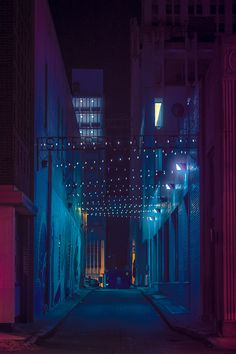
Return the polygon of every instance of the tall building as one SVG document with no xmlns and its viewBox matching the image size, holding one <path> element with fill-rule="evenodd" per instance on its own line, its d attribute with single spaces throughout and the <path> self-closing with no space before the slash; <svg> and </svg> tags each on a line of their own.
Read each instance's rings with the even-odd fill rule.
<svg viewBox="0 0 236 354">
<path fill-rule="evenodd" d="M 1 31 L 0 40 L 0 75 L 1 79 L 0 98 L 1 102 L 0 113 L 1 117 L 0 190 L 0 240 L 1 245 L 0 270 L 0 323 L 13 323 L 17 321 L 29 321 L 43 316 L 58 303 L 74 292 L 78 291 L 80 274 L 80 252 L 82 235 L 81 226 L 81 216 L 78 210 L 78 201 L 71 200 L 65 182 L 73 174 L 80 178 L 80 170 L 63 170 L 64 161 L 72 159 L 71 152 L 59 150 L 58 136 L 68 136 L 75 132 L 76 121 L 71 100 L 71 96 L 54 27 L 46 0 L 1 1 L 0 14 Z"/>
<path fill-rule="evenodd" d="M 205 319 L 216 324 L 218 330 L 225 336 L 236 336 L 235 326 L 236 322 L 235 309 L 235 276 L 236 266 L 234 261 L 236 252 L 235 245 L 235 229 L 236 225 L 235 212 L 235 184 L 236 178 L 235 173 L 236 169 L 235 152 L 235 86 L 236 74 L 235 59 L 236 40 L 235 36 L 224 36 L 218 41 L 215 51 L 214 59 L 202 84 L 201 97 L 201 103 L 202 111 L 200 124 L 201 128 L 200 157 L 201 189 L 201 264 L 202 312 Z"/>
<path fill-rule="evenodd" d="M 74 180 L 79 185 L 81 181 L 81 165 L 76 165 L 78 151 L 70 150 L 70 142 L 67 143 L 67 148 L 64 147 L 62 138 L 79 137 L 79 132 L 76 132 L 76 119 L 71 98 L 71 92 L 66 74 L 58 41 L 48 5 L 46 0 L 36 0 L 35 5 L 35 30 L 34 97 L 35 137 L 37 138 L 35 152 L 35 201 L 38 211 L 35 221 L 34 252 L 34 316 L 39 317 L 72 294 L 78 292 L 80 281 L 80 274 L 83 269 L 83 265 L 81 261 L 81 254 L 83 246 L 83 238 L 81 204 L 81 195 L 71 187 Z"/>
<path fill-rule="evenodd" d="M 139 185 L 131 191 L 131 196 L 141 201 L 140 214 L 136 221 L 131 219 L 130 228 L 131 260 L 133 272 L 133 282 L 138 285 L 150 286 L 162 292 L 192 315 L 192 320 L 203 317 L 217 325 L 217 329 L 226 334 L 226 321 L 231 329 L 235 324 L 231 314 L 222 316 L 223 303 L 229 296 L 227 289 L 223 295 L 219 290 L 214 301 L 215 307 L 210 316 L 208 304 L 212 299 L 215 283 L 209 287 L 210 267 L 209 263 L 210 241 L 205 241 L 208 223 L 203 227 L 199 220 L 209 220 L 210 216 L 205 205 L 200 204 L 200 189 L 206 198 L 211 178 L 206 183 L 205 178 L 210 172 L 205 169 L 205 165 L 200 165 L 199 144 L 202 149 L 201 155 L 206 159 L 207 153 L 204 144 L 208 139 L 206 135 L 210 129 L 207 116 L 202 109 L 204 108 L 212 118 L 213 104 L 208 108 L 208 93 L 202 83 L 215 55 L 215 49 L 220 38 L 230 36 L 234 43 L 236 5 L 235 1 L 150 1 L 142 1 L 142 19 L 140 24 L 134 19 L 131 24 L 131 136 L 142 136 L 143 146 L 140 153 L 132 151 L 131 171 L 140 172 Z M 219 287 L 228 280 L 216 276 Z M 210 85 L 216 96 L 220 86 Z M 218 62 L 215 67 L 221 72 L 222 68 Z M 219 106 L 225 106 L 224 101 L 219 101 Z M 220 273 L 227 271 L 220 267 Z M 219 100 L 225 100 L 218 95 Z"/>
<path fill-rule="evenodd" d="M 78 126 L 77 130 L 79 131 L 81 138 L 81 142 L 84 148 L 81 158 L 83 162 L 83 171 L 82 194 L 83 197 L 82 210 L 86 218 L 86 224 L 85 228 L 86 232 L 85 253 L 85 276 L 99 280 L 103 284 L 103 278 L 105 271 L 106 219 L 101 209 L 105 202 L 106 194 L 105 165 L 104 139 L 105 130 L 104 127 L 104 103 L 103 80 L 103 71 L 95 69 L 73 69 L 72 74 L 73 98 L 73 104 L 76 116 Z"/>
<path fill-rule="evenodd" d="M 22 4 L 18 1 L 2 1 L 0 12 L 1 31 L 0 40 L 1 52 L 0 56 L 1 68 L 0 73 L 1 83 L 0 94 L 1 108 L 0 171 L 0 227 L 1 231 L 0 282 L 0 322 L 14 322 L 15 318 L 21 316 L 26 319 L 30 319 L 32 314 L 33 258 L 33 218 L 37 210 L 34 201 L 34 178 L 33 174 L 34 168 L 34 107 L 33 103 L 34 81 L 34 48 L 33 44 L 34 24 L 34 1 L 29 1 Z M 21 298 L 24 293 L 24 300 Z"/>
</svg>

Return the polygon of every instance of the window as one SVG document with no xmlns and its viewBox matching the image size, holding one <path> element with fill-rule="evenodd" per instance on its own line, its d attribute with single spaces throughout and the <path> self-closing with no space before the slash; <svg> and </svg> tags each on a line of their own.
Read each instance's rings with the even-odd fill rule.
<svg viewBox="0 0 236 354">
<path fill-rule="evenodd" d="M 163 248 L 162 233 L 162 229 L 159 229 L 158 234 L 158 272 L 159 274 L 158 279 L 159 281 L 163 281 Z"/>
<path fill-rule="evenodd" d="M 180 13 L 180 1 L 178 0 L 176 0 L 174 4 L 174 13 L 177 15 L 181 14 Z"/>
<path fill-rule="evenodd" d="M 232 6 L 232 12 L 235 16 L 236 12 L 236 1 L 234 0 Z"/>
<path fill-rule="evenodd" d="M 223 15 L 225 12 L 224 4 L 222 3 L 220 3 L 218 8 L 219 10 L 218 11 L 220 15 Z"/>
<path fill-rule="evenodd" d="M 201 3 L 197 3 L 196 8 L 196 14 L 198 15 L 202 15 L 202 11 L 203 13 L 202 8 L 202 4 Z"/>
<path fill-rule="evenodd" d="M 222 33 L 224 32 L 225 28 L 225 27 L 224 23 L 219 23 L 219 32 Z"/>
<path fill-rule="evenodd" d="M 216 1 L 212 0 L 210 4 L 210 13 L 211 15 L 215 15 L 216 13 Z"/>
<path fill-rule="evenodd" d="M 159 11 L 158 4 L 153 4 L 152 7 L 152 13 L 155 15 L 157 15 Z"/>
<path fill-rule="evenodd" d="M 57 108 L 57 135 L 59 138 L 60 134 L 60 122 L 61 124 L 60 119 L 60 102 L 58 97 Z"/>
<path fill-rule="evenodd" d="M 165 83 L 168 85 L 183 85 L 185 82 L 185 64 L 184 60 L 182 60 L 166 59 L 165 64 Z"/>
<path fill-rule="evenodd" d="M 233 23 L 232 28 L 232 32 L 235 33 L 236 33 L 236 23 Z"/>
<path fill-rule="evenodd" d="M 166 4 L 166 14 L 172 14 L 172 5 L 171 1 L 168 1 Z"/>
<path fill-rule="evenodd" d="M 190 15 L 194 15 L 194 5 L 193 1 L 189 1 L 188 6 L 188 14 Z"/>
<path fill-rule="evenodd" d="M 48 125 L 48 66 L 46 62 L 45 66 L 44 79 L 44 102 L 44 128 L 47 129 Z"/>
<path fill-rule="evenodd" d="M 169 260 L 170 262 L 169 255 L 169 224 L 168 220 L 167 220 L 164 225 L 164 281 L 168 282 L 169 280 Z"/>
<path fill-rule="evenodd" d="M 162 99 L 160 98 L 156 98 L 154 102 L 154 109 L 155 123 L 155 127 L 159 129 L 163 126 L 163 108 Z"/>
<path fill-rule="evenodd" d="M 178 208 L 177 208 L 173 211 L 172 216 L 172 220 L 174 228 L 174 243 L 175 253 L 174 257 L 175 257 L 174 261 L 175 267 L 175 281 L 179 281 L 179 249 L 178 232 Z"/>
<path fill-rule="evenodd" d="M 188 62 L 188 81 L 189 83 L 193 83 L 195 80 L 195 64 L 193 59 L 190 59 Z"/>
</svg>

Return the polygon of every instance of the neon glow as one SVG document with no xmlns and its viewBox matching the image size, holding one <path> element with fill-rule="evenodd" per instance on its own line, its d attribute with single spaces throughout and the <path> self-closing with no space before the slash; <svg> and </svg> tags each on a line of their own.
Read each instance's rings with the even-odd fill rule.
<svg viewBox="0 0 236 354">
<path fill-rule="evenodd" d="M 162 103 L 160 102 L 155 102 L 155 127 L 160 127 L 161 125 L 161 113 Z"/>
<path fill-rule="evenodd" d="M 177 162 L 176 165 L 176 169 L 177 171 L 181 171 L 182 170 L 179 164 Z"/>
<path fill-rule="evenodd" d="M 179 171 L 185 171 L 186 169 L 186 164 L 184 163 L 176 163 L 176 170 Z"/>
<path fill-rule="evenodd" d="M 155 98 L 154 102 L 154 106 L 155 122 L 155 127 L 159 128 L 158 129 L 162 127 L 163 123 L 163 119 L 162 98 Z"/>
<path fill-rule="evenodd" d="M 166 188 L 167 190 L 171 190 L 175 189 L 175 185 L 173 184 L 166 184 Z"/>
</svg>

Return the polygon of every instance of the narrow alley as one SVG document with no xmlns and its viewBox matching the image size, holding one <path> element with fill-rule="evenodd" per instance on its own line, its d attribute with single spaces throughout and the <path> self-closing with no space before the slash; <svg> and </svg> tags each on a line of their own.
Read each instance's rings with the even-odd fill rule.
<svg viewBox="0 0 236 354">
<path fill-rule="evenodd" d="M 121 354 L 125 353 L 134 354 L 152 354 L 173 353 L 177 354 L 188 353 L 227 353 L 228 351 L 209 348 L 206 344 L 170 330 L 157 313 L 138 290 L 134 289 L 125 290 L 109 289 L 103 290 L 99 289 L 87 296 L 85 300 L 74 309 L 65 320 L 53 336 L 46 339 L 37 345 L 29 348 L 29 351 L 42 354 L 57 353 L 61 353 L 65 354 L 76 353 L 84 354 L 88 353 L 105 354 L 117 353 Z M 21 354 L 29 352 L 24 350 Z"/>
</svg>

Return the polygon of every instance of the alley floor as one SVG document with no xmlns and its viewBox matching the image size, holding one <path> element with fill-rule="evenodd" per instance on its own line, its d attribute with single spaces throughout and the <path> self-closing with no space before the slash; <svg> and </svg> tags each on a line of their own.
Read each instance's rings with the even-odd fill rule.
<svg viewBox="0 0 236 354">
<path fill-rule="evenodd" d="M 181 334 L 171 331 L 153 308 L 145 299 L 139 291 L 133 289 L 127 290 L 104 290 L 100 289 L 87 296 L 85 300 L 74 309 L 64 321 L 53 336 L 44 340 L 36 346 L 26 347 L 22 350 L 16 352 L 23 353 L 47 354 L 52 353 L 68 354 L 72 353 L 85 354 L 89 353 L 94 354 L 164 354 L 201 353 L 230 353 L 230 351 L 213 349 L 198 341 Z M 8 352 L 0 350 L 1 354 Z"/>
</svg>

